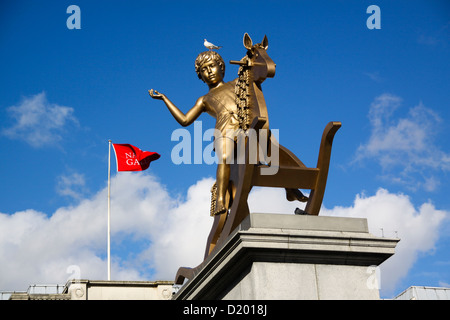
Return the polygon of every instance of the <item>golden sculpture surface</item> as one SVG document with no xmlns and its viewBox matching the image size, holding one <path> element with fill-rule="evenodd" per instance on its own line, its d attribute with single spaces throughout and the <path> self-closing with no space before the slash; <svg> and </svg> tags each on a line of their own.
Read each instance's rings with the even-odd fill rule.
<svg viewBox="0 0 450 320">
<path fill-rule="evenodd" d="M 303 214 L 318 215 L 321 207 L 327 179 L 332 144 L 335 133 L 341 126 L 341 122 L 331 122 L 326 126 L 322 138 L 316 168 L 308 168 L 290 151 L 279 144 L 269 130 L 268 114 L 261 86 L 264 79 L 275 76 L 275 64 L 267 54 L 268 40 L 266 35 L 261 43 L 254 45 L 248 34 L 244 34 L 244 46 L 247 50 L 246 55 L 239 61 L 229 61 L 240 66 L 237 79 L 224 83 L 225 63 L 218 53 L 211 50 L 200 53 L 195 62 L 195 69 L 199 78 L 209 86 L 209 92 L 198 99 L 192 108 L 184 113 L 169 100 L 164 94 L 152 89 L 148 91 L 152 98 L 162 100 L 176 120 L 184 127 L 192 123 L 205 111 L 216 119 L 214 147 L 219 161 L 216 173 L 216 182 L 212 189 L 211 214 L 215 218 L 208 240 L 205 252 L 205 259 L 221 244 L 249 213 L 247 198 L 253 186 L 281 187 L 286 189 L 286 198 L 290 201 L 298 200 L 307 203 Z M 185 278 L 191 279 L 201 268 L 202 264 L 194 268 L 180 268 L 176 277 L 176 283 L 182 284 Z M 309 197 L 304 196 L 299 189 L 311 189 Z M 245 152 L 241 152 L 242 159 L 237 159 L 241 147 Z"/>
</svg>

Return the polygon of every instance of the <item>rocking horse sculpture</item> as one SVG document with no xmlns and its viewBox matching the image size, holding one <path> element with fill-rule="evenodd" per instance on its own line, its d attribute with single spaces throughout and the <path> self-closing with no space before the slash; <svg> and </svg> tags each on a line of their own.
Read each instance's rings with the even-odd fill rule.
<svg viewBox="0 0 450 320">
<path fill-rule="evenodd" d="M 184 126 L 193 122 L 201 112 L 208 112 L 217 118 L 216 126 L 221 138 L 215 141 L 216 154 L 225 162 L 218 164 L 216 184 L 212 187 L 211 214 L 215 219 L 208 238 L 205 254 L 205 260 L 195 268 L 180 267 L 175 278 L 175 284 L 183 284 L 185 279 L 191 279 L 202 269 L 208 256 L 221 246 L 232 232 L 244 219 L 250 213 L 247 201 L 249 193 L 254 186 L 286 188 L 286 198 L 291 201 L 296 200 L 307 202 L 302 214 L 318 215 L 320 210 L 325 190 L 334 135 L 341 126 L 341 122 L 331 122 L 325 127 L 320 146 L 317 166 L 312 168 L 306 167 L 291 151 L 279 144 L 270 132 L 268 114 L 261 86 L 264 80 L 275 75 L 275 64 L 267 54 L 268 40 L 266 35 L 261 43 L 254 45 L 247 32 L 244 36 L 244 46 L 247 50 L 246 55 L 239 61 L 230 61 L 230 63 L 239 65 L 238 78 L 227 83 L 223 83 L 224 68 L 221 58 L 214 60 L 215 52 L 198 56 L 196 63 L 196 69 L 199 76 L 210 88 L 209 93 L 200 98 L 191 110 L 184 114 L 164 95 L 152 89 L 148 92 L 153 98 L 163 100 L 176 120 Z M 236 153 L 223 150 L 236 150 L 236 136 L 243 137 L 244 147 L 243 161 L 238 161 Z M 304 196 L 298 189 L 311 189 L 309 197 Z M 256 150 L 251 141 L 258 141 Z M 268 152 L 260 152 L 259 147 Z M 222 73 L 217 72 L 221 67 Z"/>
</svg>

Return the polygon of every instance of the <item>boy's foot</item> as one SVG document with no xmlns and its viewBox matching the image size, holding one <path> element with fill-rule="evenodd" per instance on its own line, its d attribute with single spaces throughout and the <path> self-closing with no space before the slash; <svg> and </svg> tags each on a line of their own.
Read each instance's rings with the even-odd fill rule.
<svg viewBox="0 0 450 320">
<path fill-rule="evenodd" d="M 216 211 L 215 209 L 214 215 L 219 215 L 224 213 L 228 211 L 227 210 L 226 207 L 225 207 L 221 205 L 217 204 Z"/>
</svg>

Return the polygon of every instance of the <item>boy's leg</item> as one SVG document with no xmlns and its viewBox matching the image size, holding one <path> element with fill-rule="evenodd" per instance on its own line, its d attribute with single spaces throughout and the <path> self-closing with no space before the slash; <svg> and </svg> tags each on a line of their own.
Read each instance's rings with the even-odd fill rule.
<svg viewBox="0 0 450 320">
<path fill-rule="evenodd" d="M 226 203 L 225 205 L 226 191 L 227 191 L 230 174 L 230 168 L 229 164 L 218 164 L 216 176 L 217 191 L 216 210 L 214 214 L 216 215 L 224 213 L 228 210 Z"/>
<path fill-rule="evenodd" d="M 215 140 L 215 147 L 216 153 L 218 157 L 219 162 L 217 168 L 216 175 L 217 195 L 216 206 L 216 210 L 215 215 L 220 214 L 227 212 L 228 208 L 225 202 L 230 176 L 230 164 L 233 158 L 234 146 L 234 141 L 225 137 Z"/>
</svg>

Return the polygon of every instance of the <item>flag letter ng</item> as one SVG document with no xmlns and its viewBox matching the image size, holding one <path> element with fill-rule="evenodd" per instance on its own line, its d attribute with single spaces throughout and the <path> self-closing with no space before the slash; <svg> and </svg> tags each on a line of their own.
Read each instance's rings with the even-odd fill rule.
<svg viewBox="0 0 450 320">
<path fill-rule="evenodd" d="M 160 158 L 159 154 L 155 152 L 143 151 L 136 147 L 132 145 L 128 144 L 112 144 L 116 155 L 117 171 L 141 171 L 145 170 L 149 167 L 151 162 Z"/>
</svg>

